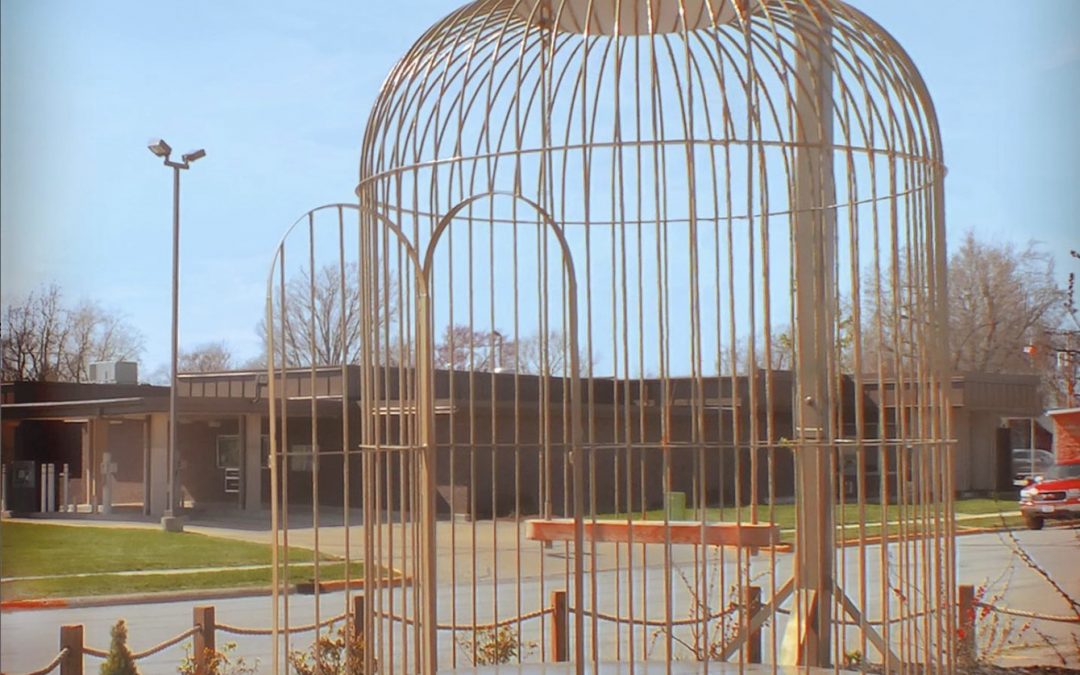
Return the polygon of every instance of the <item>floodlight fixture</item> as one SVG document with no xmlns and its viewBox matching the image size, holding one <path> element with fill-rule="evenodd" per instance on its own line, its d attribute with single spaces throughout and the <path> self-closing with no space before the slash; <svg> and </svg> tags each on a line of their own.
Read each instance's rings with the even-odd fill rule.
<svg viewBox="0 0 1080 675">
<path fill-rule="evenodd" d="M 168 158 L 172 151 L 171 146 L 162 139 L 158 138 L 151 141 L 148 145 L 148 147 L 152 153 L 159 157 Z"/>
<path fill-rule="evenodd" d="M 198 149 L 182 155 L 182 160 L 186 163 L 190 163 L 202 158 L 206 155 L 205 149 Z"/>
</svg>

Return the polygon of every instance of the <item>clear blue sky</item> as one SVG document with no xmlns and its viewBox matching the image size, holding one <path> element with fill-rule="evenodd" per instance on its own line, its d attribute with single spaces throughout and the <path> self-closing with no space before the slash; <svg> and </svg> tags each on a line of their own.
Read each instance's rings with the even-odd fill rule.
<svg viewBox="0 0 1080 675">
<path fill-rule="evenodd" d="M 241 360 L 256 354 L 267 266 L 280 234 L 297 216 L 322 203 L 352 200 L 363 130 L 372 100 L 391 65 L 421 33 L 456 4 L 430 1 L 362 2 L 192 2 L 5 0 L 0 6 L 0 244 L 0 291 L 7 300 L 54 281 L 72 301 L 85 297 L 120 311 L 147 338 L 141 368 L 145 377 L 168 361 L 171 175 L 145 148 L 147 139 L 161 135 L 179 152 L 203 146 L 209 154 L 182 177 L 181 345 L 225 340 Z M 984 239 L 1041 242 L 1057 256 L 1060 274 L 1080 269 L 1066 253 L 1080 244 L 1080 3 L 1073 0 L 902 2 L 893 0 L 853 0 L 904 44 L 928 82 L 942 126 L 947 162 L 947 223 L 952 243 L 969 229 Z"/>
</svg>

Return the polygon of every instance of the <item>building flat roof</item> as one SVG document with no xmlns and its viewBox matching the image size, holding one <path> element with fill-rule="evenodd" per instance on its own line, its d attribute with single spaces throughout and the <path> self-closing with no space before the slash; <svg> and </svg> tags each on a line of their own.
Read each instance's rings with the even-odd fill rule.
<svg viewBox="0 0 1080 675">
<path fill-rule="evenodd" d="M 1073 408 L 1064 408 L 1046 411 L 1046 414 L 1049 416 L 1080 413 L 1080 407 L 1075 407 Z"/>
</svg>

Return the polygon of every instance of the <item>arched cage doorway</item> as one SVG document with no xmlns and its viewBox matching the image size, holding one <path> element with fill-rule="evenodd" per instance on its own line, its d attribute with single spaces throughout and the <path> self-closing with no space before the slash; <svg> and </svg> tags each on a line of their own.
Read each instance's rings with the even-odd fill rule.
<svg viewBox="0 0 1080 675">
<path fill-rule="evenodd" d="M 956 641 L 951 456 L 948 427 L 941 146 L 931 101 L 914 65 L 884 29 L 847 4 L 822 0 L 479 0 L 449 15 L 425 33 L 390 73 L 368 119 L 355 204 L 324 207 L 305 215 L 281 242 L 268 289 L 274 522 L 279 535 L 275 667 L 285 669 L 300 601 L 286 595 L 290 538 L 344 559 L 315 564 L 315 595 L 301 615 L 317 623 L 350 608 L 348 634 L 362 641 L 365 672 L 424 672 L 496 661 L 628 662 L 693 658 L 709 663 L 834 665 L 851 656 L 896 667 L 953 668 Z M 351 576 L 357 583 L 331 595 L 331 576 Z"/>
</svg>

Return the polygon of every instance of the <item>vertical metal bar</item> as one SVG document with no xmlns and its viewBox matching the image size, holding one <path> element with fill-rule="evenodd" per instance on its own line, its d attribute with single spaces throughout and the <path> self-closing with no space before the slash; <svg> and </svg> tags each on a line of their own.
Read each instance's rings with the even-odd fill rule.
<svg viewBox="0 0 1080 675">
<path fill-rule="evenodd" d="M 378 421 L 373 394 L 375 389 L 371 373 L 379 366 L 373 364 L 372 333 L 378 329 L 372 326 L 372 286 L 369 250 L 370 235 L 376 231 L 371 215 L 361 210 L 358 214 L 358 239 L 357 243 L 359 320 L 360 358 L 360 389 L 359 393 L 361 454 L 364 592 L 375 601 L 369 602 L 353 597 L 356 609 L 353 613 L 353 622 L 362 622 L 361 630 L 364 641 L 364 672 L 373 672 L 381 644 L 382 622 L 380 618 L 376 632 L 374 610 L 381 607 L 382 594 L 380 584 L 382 575 L 381 562 L 377 557 L 375 547 L 375 532 L 382 524 L 376 496 L 379 492 L 373 449 L 375 442 L 375 431 L 373 427 Z M 380 567 L 377 581 L 375 567 Z M 365 201 L 361 196 L 361 209 Z"/>
<path fill-rule="evenodd" d="M 270 277 L 267 282 L 266 305 L 264 314 L 267 350 L 268 406 L 268 412 L 270 432 L 270 476 L 271 534 L 273 538 L 271 550 L 271 585 L 272 589 L 271 628 L 272 643 L 271 666 L 274 673 L 279 672 L 280 664 L 278 646 L 280 625 L 279 536 L 279 496 L 278 491 L 279 475 L 277 447 L 279 442 L 279 436 L 276 417 L 276 384 L 274 338 L 275 317 L 273 303 L 274 267 L 272 265 Z M 277 252 L 279 256 L 283 254 L 283 250 L 280 246 Z"/>
<path fill-rule="evenodd" d="M 829 375 L 825 368 L 834 347 L 832 303 L 834 254 L 834 215 L 828 209 L 834 202 L 832 151 L 832 73 L 828 24 L 817 26 L 808 18 L 800 26 L 795 74 L 805 88 L 799 90 L 796 104 L 800 145 L 796 155 L 795 271 L 798 366 L 798 405 L 797 492 L 800 511 L 796 552 L 802 592 L 805 599 L 815 595 L 817 613 L 812 626 L 807 626 L 805 663 L 819 666 L 830 665 L 834 538 L 830 460 L 832 431 L 830 427 L 831 399 L 828 385 Z"/>
<path fill-rule="evenodd" d="M 321 497 L 319 475 L 321 470 L 319 441 L 317 369 L 319 365 L 319 357 L 316 340 L 316 279 L 318 272 L 315 266 L 315 255 L 314 212 L 308 212 L 308 324 L 309 346 L 310 451 L 312 525 L 314 550 L 313 555 L 313 576 L 315 639 L 317 644 L 321 631 L 320 623 L 321 611 L 320 565 L 320 542 L 319 501 Z"/>
<path fill-rule="evenodd" d="M 280 377 L 281 389 L 280 395 L 281 423 L 279 449 L 279 475 L 281 482 L 281 491 L 279 512 L 281 531 L 281 547 L 285 556 L 279 556 L 282 572 L 279 582 L 282 586 L 283 619 L 285 632 L 281 654 L 287 673 L 289 669 L 289 656 L 291 652 L 290 615 L 290 595 L 287 591 L 290 579 L 289 564 L 289 475 L 290 471 L 289 458 L 288 412 L 289 386 L 288 369 L 290 365 L 290 346 L 294 351 L 299 349 L 299 345 L 289 345 L 294 337 L 288 322 L 289 303 L 287 297 L 288 288 L 285 279 L 286 251 L 283 245 L 279 248 L 278 283 L 280 314 L 279 318 L 281 334 L 281 369 L 279 373 L 270 372 L 271 383 Z M 267 330 L 274 331 L 273 322 Z M 283 471 L 280 462 L 285 462 Z M 278 532 L 274 532 L 276 542 Z M 272 363 L 271 356 L 267 359 Z"/>
<path fill-rule="evenodd" d="M 419 413 L 420 480 L 419 487 L 421 535 L 421 550 L 416 553 L 421 562 L 419 595 L 421 600 L 419 623 L 415 630 L 422 634 L 419 666 L 422 672 L 433 673 L 437 671 L 436 538 L 435 484 L 436 476 L 436 450 L 434 432 L 434 390 L 432 385 L 433 353 L 429 291 L 431 278 L 417 279 L 424 284 L 417 289 L 417 357 L 417 402 Z"/>
<path fill-rule="evenodd" d="M 351 469 L 350 404 L 349 369 L 353 362 L 349 340 L 351 328 L 348 324 L 349 310 L 346 277 L 347 271 L 345 259 L 344 206 L 338 205 L 337 210 L 338 230 L 339 314 L 340 366 L 341 426 L 343 527 L 345 598 L 346 623 L 345 634 L 350 636 L 357 632 L 354 623 L 357 620 L 363 621 L 363 616 L 354 616 L 351 612 L 352 561 L 350 516 L 351 498 Z M 365 643 L 365 650 L 369 649 Z"/>
</svg>

